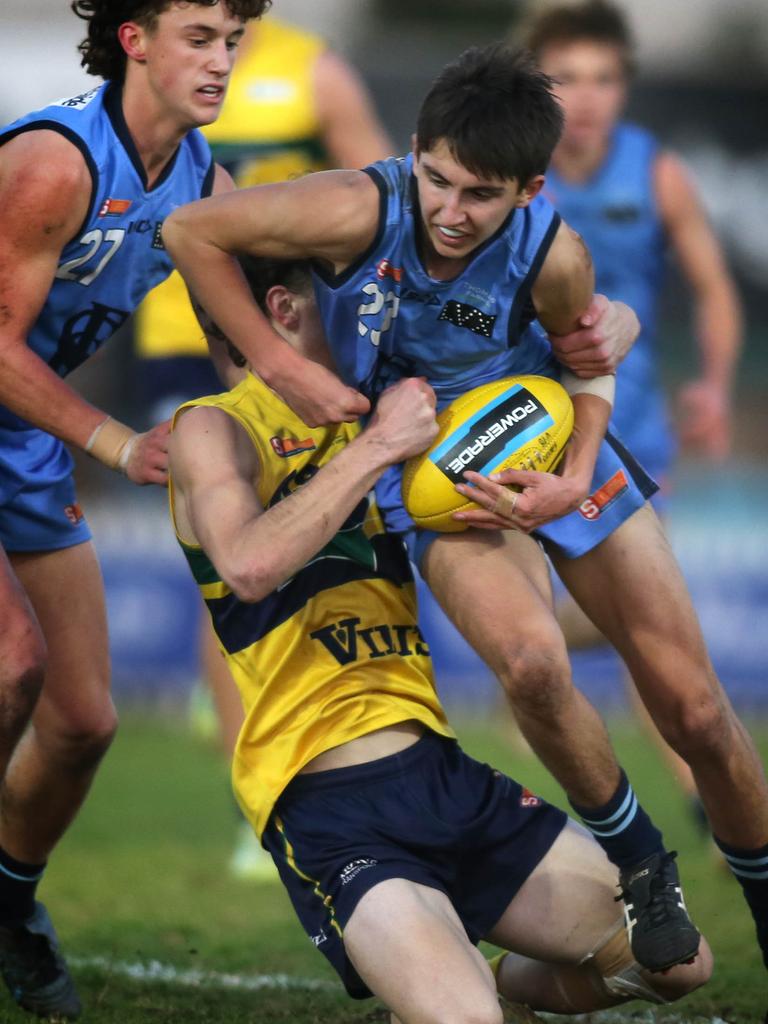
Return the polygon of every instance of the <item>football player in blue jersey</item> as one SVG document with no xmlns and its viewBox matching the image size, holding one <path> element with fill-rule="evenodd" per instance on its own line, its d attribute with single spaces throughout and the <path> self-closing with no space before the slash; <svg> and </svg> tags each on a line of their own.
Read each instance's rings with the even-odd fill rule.
<svg viewBox="0 0 768 1024">
<path fill-rule="evenodd" d="M 524 26 L 523 39 L 545 72 L 557 82 L 557 94 L 565 113 L 564 133 L 554 152 L 546 178 L 545 194 L 588 244 L 595 262 L 596 284 L 599 290 L 630 303 L 640 318 L 641 334 L 617 375 L 615 404 L 611 425 L 662 488 L 653 501 L 658 511 L 663 510 L 665 483 L 677 447 L 658 373 L 657 309 L 668 249 L 676 257 L 694 299 L 695 331 L 701 358 L 701 377 L 686 384 L 679 393 L 680 440 L 718 462 L 729 454 L 731 435 L 731 392 L 741 340 L 742 314 L 736 290 L 690 175 L 677 155 L 663 148 L 649 131 L 621 119 L 633 68 L 633 39 L 624 13 L 608 0 L 584 0 L 580 3 L 534 5 Z M 558 616 L 570 646 L 592 647 L 605 641 L 575 605 L 566 599 L 558 604 Z M 700 807 L 689 767 L 664 745 L 665 754 L 690 797 L 698 821 Z"/>
<path fill-rule="evenodd" d="M 617 376 L 613 425 L 642 464 L 663 484 L 675 447 L 659 379 L 657 340 L 657 308 L 667 252 L 671 249 L 691 289 L 695 307 L 694 327 L 700 355 L 700 376 L 684 386 L 679 397 L 681 440 L 719 461 L 730 453 L 732 385 L 741 344 L 742 316 L 737 292 L 690 175 L 679 157 L 666 149 L 645 129 L 621 120 L 633 69 L 633 41 L 624 13 L 609 0 L 584 0 L 575 4 L 534 5 L 523 37 L 544 72 L 557 81 L 556 93 L 565 113 L 565 127 L 547 172 L 545 194 L 589 246 L 594 261 L 597 288 L 632 305 L 641 322 L 641 334 Z"/>
<path fill-rule="evenodd" d="M 467 757 L 457 744 L 437 697 L 428 651 L 418 630 L 412 577 L 402 545 L 385 528 L 370 489 L 387 464 L 423 450 L 436 435 L 435 394 L 422 379 L 402 379 L 383 394 L 367 426 L 306 427 L 258 376 L 243 372 L 231 391 L 186 403 L 176 413 L 170 449 L 171 517 L 191 572 L 204 594 L 223 656 L 230 663 L 246 712 L 233 762 L 232 781 L 248 820 L 274 859 L 302 926 L 355 999 L 376 994 L 392 1012 L 392 1023 L 502 1024 L 498 995 L 537 1009 L 569 1014 L 602 1008 L 635 998 L 663 1004 L 703 984 L 712 969 L 706 941 L 693 961 L 661 974 L 641 970 L 634 961 L 615 897 L 616 871 L 587 831 L 504 774 Z M 306 262 L 243 258 L 242 267 L 260 306 L 289 345 L 319 365 L 331 365 Z M 474 945 L 483 936 L 507 950 L 487 964 Z"/>
<path fill-rule="evenodd" d="M 77 446 L 138 484 L 166 483 L 168 426 L 164 424 L 140 435 L 80 398 L 63 378 L 107 340 L 172 265 L 159 237 L 162 220 L 175 206 L 232 185 L 227 175 L 217 172 L 197 127 L 215 120 L 223 100 L 236 48 L 248 19 L 261 15 L 269 0 L 203 0 L 199 2 L 75 0 L 73 10 L 88 22 L 88 35 L 81 47 L 85 67 L 107 81 L 92 91 L 54 103 L 0 130 L 0 264 L 5 269 L 0 282 L 0 605 L 2 616 L 0 682 L 0 970 L 17 1004 L 39 1015 L 73 1019 L 80 1013 L 79 1000 L 44 906 L 34 900 L 50 852 L 77 812 L 116 727 L 110 694 L 103 586 L 86 523 L 75 497 L 66 443 Z"/>
<path fill-rule="evenodd" d="M 336 366 L 346 384 L 371 396 L 397 376 L 425 376 L 442 403 L 484 381 L 515 373 L 562 374 L 545 332 L 559 336 L 554 349 L 571 366 L 576 425 L 560 474 L 508 471 L 501 482 L 518 486 L 519 492 L 467 473 L 484 508 L 461 514 L 467 525 L 492 528 L 440 535 L 413 529 L 400 500 L 397 474 L 383 478 L 376 495 L 392 529 L 403 531 L 425 579 L 452 620 L 501 679 L 523 732 L 613 861 L 619 866 L 633 951 L 638 962 L 656 971 L 693 956 L 699 941 L 681 899 L 676 867 L 617 762 L 598 713 L 573 685 L 565 644 L 553 613 L 548 569 L 540 541 L 581 606 L 622 655 L 666 738 L 691 764 L 717 836 L 763 872 L 768 864 L 768 791 L 758 757 L 714 675 L 683 580 L 648 500 L 657 487 L 613 436 L 604 436 L 611 409 L 610 373 L 627 339 L 614 322 L 603 351 L 594 350 L 594 323 L 584 335 L 593 283 L 589 252 L 541 194 L 547 164 L 560 135 L 563 117 L 548 80 L 525 54 L 496 47 L 468 51 L 440 74 L 421 107 L 412 155 L 355 172 L 330 172 L 205 200 L 174 212 L 163 235 L 198 300 L 269 384 L 306 419 L 330 413 L 326 393 L 314 387 L 313 369 L 273 333 L 251 298 L 232 253 L 313 259 L 315 290 Z M 350 395 L 339 387 L 336 415 Z M 609 306 L 605 314 L 621 318 L 621 307 Z"/>
</svg>

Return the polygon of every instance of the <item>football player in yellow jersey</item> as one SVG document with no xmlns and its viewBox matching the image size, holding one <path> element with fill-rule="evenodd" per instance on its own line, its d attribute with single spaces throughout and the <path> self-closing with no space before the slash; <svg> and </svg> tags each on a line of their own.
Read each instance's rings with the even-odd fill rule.
<svg viewBox="0 0 768 1024">
<path fill-rule="evenodd" d="M 253 29 L 249 28 L 239 49 L 226 100 L 217 124 L 204 131 L 218 162 L 226 168 L 239 187 L 291 179 L 329 166 L 355 168 L 385 157 L 394 150 L 375 113 L 367 91 L 354 70 L 318 36 L 270 16 Z M 150 423 L 166 420 L 181 401 L 219 390 L 220 384 L 208 354 L 207 344 L 191 308 L 184 282 L 175 272 L 148 295 L 138 312 L 135 333 L 142 403 Z M 209 634 L 202 637 L 203 674 L 213 696 L 224 748 L 230 756 L 243 718 L 225 667 Z M 272 865 L 260 858 L 247 828 L 237 841 L 229 867 L 239 877 L 270 877 Z"/>
<path fill-rule="evenodd" d="M 428 652 L 418 629 L 409 568 L 396 539 L 387 537 L 370 492 L 385 467 L 427 447 L 436 432 L 433 392 L 422 379 L 405 379 L 383 394 L 367 426 L 306 427 L 262 380 L 247 372 L 231 392 L 188 403 L 177 412 L 170 448 L 171 504 L 175 529 L 208 606 L 223 652 L 239 685 L 246 712 L 232 772 L 241 805 L 273 857 L 305 931 L 339 973 L 351 997 L 379 996 L 392 1012 L 392 1023 L 502 1024 L 498 994 L 538 1009 L 567 1013 L 589 1011 L 639 997 L 658 1003 L 679 997 L 706 981 L 712 957 L 704 939 L 694 961 L 654 975 L 634 963 L 614 896 L 618 875 L 589 833 L 508 777 L 466 756 L 457 745 L 436 696 Z M 257 298 L 279 332 L 303 354 L 326 366 L 330 364 L 305 265 L 251 260 L 243 262 Z M 474 946 L 483 937 L 508 950 L 488 964 Z"/>
</svg>

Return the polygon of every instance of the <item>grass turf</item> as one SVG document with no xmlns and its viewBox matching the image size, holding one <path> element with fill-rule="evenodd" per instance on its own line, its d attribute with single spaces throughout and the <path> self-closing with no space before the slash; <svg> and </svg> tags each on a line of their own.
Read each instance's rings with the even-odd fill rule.
<svg viewBox="0 0 768 1024">
<path fill-rule="evenodd" d="M 181 1022 L 185 1024 L 361 1024 L 388 1020 L 378 1003 L 347 1000 L 329 967 L 305 937 L 279 884 L 242 883 L 229 878 L 226 865 L 237 830 L 224 767 L 217 752 L 189 735 L 185 725 L 166 717 L 129 715 L 100 772 L 87 805 L 54 856 L 40 894 L 51 910 L 86 1006 L 84 1024 L 139 1024 Z M 745 1024 L 762 1021 L 768 1004 L 768 987 L 739 888 L 714 858 L 710 844 L 696 834 L 683 800 L 650 744 L 630 722 L 616 721 L 612 728 L 616 747 L 640 798 L 664 831 L 668 847 L 679 849 L 681 871 L 691 914 L 710 940 L 717 963 L 711 984 L 667 1010 L 635 1002 L 611 1014 L 610 1020 L 674 1022 L 724 1021 Z M 511 727 L 503 721 L 489 725 L 457 720 L 458 731 L 465 750 L 513 774 L 543 796 L 562 804 L 558 788 L 535 760 L 510 744 Z M 31 1020 L 0 993 L 0 1021 L 15 1024 Z M 188 972 L 236 975 L 229 987 L 220 979 L 198 985 Z M 164 981 L 151 974 L 152 961 L 172 969 Z M 753 728 L 764 753 L 768 750 L 768 727 Z M 243 979 L 263 978 L 264 988 L 248 991 Z M 304 988 L 277 987 L 283 974 Z M 130 964 L 141 966 L 141 978 L 126 976 Z"/>
</svg>

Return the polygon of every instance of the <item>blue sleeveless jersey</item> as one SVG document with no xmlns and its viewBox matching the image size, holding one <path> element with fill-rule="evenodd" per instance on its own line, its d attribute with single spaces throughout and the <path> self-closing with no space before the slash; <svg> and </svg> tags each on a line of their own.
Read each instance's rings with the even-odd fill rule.
<svg viewBox="0 0 768 1024">
<path fill-rule="evenodd" d="M 401 376 L 426 376 L 436 392 L 440 406 L 479 384 L 520 372 L 559 375 L 546 335 L 535 319 L 529 293 L 561 220 L 547 200 L 538 196 L 529 207 L 515 210 L 495 234 L 473 254 L 470 263 L 458 277 L 448 282 L 429 277 L 418 253 L 420 215 L 411 156 L 377 162 L 366 170 L 380 191 L 380 220 L 376 238 L 366 253 L 339 275 L 331 275 L 318 266 L 314 272 L 315 289 L 325 329 L 342 379 L 371 396 Z"/>
<path fill-rule="evenodd" d="M 428 275 L 418 253 L 420 214 L 411 157 L 381 161 L 366 169 L 381 192 L 378 235 L 366 253 L 338 276 L 315 267 L 314 284 L 327 336 L 342 377 L 374 398 L 383 387 L 404 376 L 424 376 L 435 389 L 439 408 L 475 386 L 509 375 L 529 373 L 558 378 L 560 371 L 543 328 L 536 322 L 530 291 L 561 221 L 548 200 L 538 196 L 528 207 L 515 210 L 492 238 L 476 250 L 461 275 L 450 281 L 438 281 Z M 594 476 L 595 494 L 606 484 L 611 497 L 593 511 L 572 513 L 536 533 L 575 558 L 597 544 L 642 504 L 655 486 L 604 441 Z M 376 486 L 377 502 L 389 529 L 404 533 L 412 555 L 417 564 L 435 533 L 415 530 L 401 499 L 401 466 L 394 466 L 383 475 Z"/>
<path fill-rule="evenodd" d="M 43 129 L 59 132 L 80 150 L 91 174 L 92 188 L 87 216 L 73 239 L 64 247 L 48 297 L 27 338 L 29 347 L 62 378 L 87 359 L 122 325 L 147 292 L 171 273 L 172 263 L 161 242 L 160 231 L 164 218 L 176 207 L 211 193 L 214 169 L 207 143 L 198 131 L 187 133 L 159 180 L 148 190 L 144 169 L 123 118 L 120 89 L 108 83 L 25 116 L 0 131 L 0 146 L 24 132 Z M 75 497 L 71 478 L 72 458 L 62 443 L 0 405 L 0 543 L 10 551 L 54 550 L 80 543 L 90 536 Z"/>
<path fill-rule="evenodd" d="M 159 235 L 164 218 L 176 207 L 211 193 L 213 166 L 207 142 L 197 130 L 187 134 L 159 181 L 148 190 L 144 170 L 123 118 L 120 89 L 107 83 L 82 95 L 60 101 L 19 119 L 0 133 L 0 145 L 29 130 L 47 129 L 57 131 L 77 146 L 87 163 L 93 182 L 90 206 L 82 227 L 62 251 L 54 282 L 38 318 L 28 335 L 28 346 L 63 378 L 91 355 L 125 322 L 147 292 L 171 273 L 172 264 Z M 2 409 L 0 423 L 23 422 Z"/>
<path fill-rule="evenodd" d="M 671 461 L 674 445 L 658 377 L 658 356 L 656 340 L 657 306 L 664 270 L 666 242 L 654 195 L 653 167 L 658 151 L 656 140 L 645 129 L 622 123 L 615 128 L 609 151 L 602 165 L 588 181 L 576 184 L 563 180 L 552 167 L 547 173 L 545 191 L 566 222 L 583 237 L 591 252 L 595 266 L 597 291 L 630 304 L 641 322 L 641 335 L 618 372 L 616 398 L 612 425 L 643 464 L 655 475 L 665 472 Z"/>
</svg>

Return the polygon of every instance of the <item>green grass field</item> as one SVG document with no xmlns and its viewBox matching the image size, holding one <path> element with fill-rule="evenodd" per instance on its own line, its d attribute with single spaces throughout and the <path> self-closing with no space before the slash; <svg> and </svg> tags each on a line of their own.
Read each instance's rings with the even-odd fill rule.
<svg viewBox="0 0 768 1024">
<path fill-rule="evenodd" d="M 217 752 L 189 735 L 185 723 L 177 724 L 169 717 L 129 715 L 104 765 L 87 805 L 53 859 L 41 892 L 53 915 L 86 1005 L 85 1024 L 143 1024 L 173 1022 L 188 1024 L 358 1024 L 388 1020 L 379 1003 L 348 1001 L 324 960 L 305 938 L 279 885 L 236 882 L 225 870 L 236 830 L 224 769 Z M 709 986 L 668 1010 L 634 1002 L 608 1015 L 594 1015 L 594 1021 L 762 1022 L 768 1004 L 768 986 L 752 935 L 752 925 L 736 884 L 714 861 L 710 846 L 696 836 L 681 799 L 652 749 L 631 724 L 616 722 L 613 729 L 616 746 L 641 798 L 665 831 L 668 845 L 679 850 L 690 913 L 708 936 L 716 957 L 716 973 Z M 514 774 L 537 792 L 558 803 L 558 789 L 532 758 L 510 750 L 507 727 L 457 722 L 466 750 Z M 4 992 L 0 995 L 0 1022 L 30 1024 L 30 1017 L 14 1009 Z M 768 752 L 768 727 L 752 730 Z"/>
</svg>

